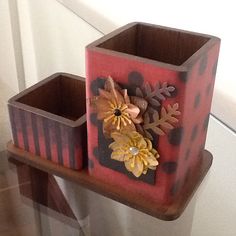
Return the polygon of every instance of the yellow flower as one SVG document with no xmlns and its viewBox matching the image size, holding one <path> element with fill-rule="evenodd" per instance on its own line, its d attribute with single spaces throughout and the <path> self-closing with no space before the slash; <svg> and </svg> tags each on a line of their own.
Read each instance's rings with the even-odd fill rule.
<svg viewBox="0 0 236 236">
<path fill-rule="evenodd" d="M 108 77 L 105 85 L 105 89 L 99 89 L 99 95 L 95 103 L 97 110 L 97 117 L 99 120 L 103 120 L 103 133 L 109 136 L 112 132 L 117 131 L 124 132 L 136 130 L 135 125 L 141 123 L 143 120 L 140 112 L 140 108 L 136 105 L 132 104 L 128 95 L 126 89 L 121 90 L 111 77 Z M 145 100 L 143 99 L 137 102 L 142 105 L 146 108 L 147 105 Z"/>
<path fill-rule="evenodd" d="M 117 132 L 112 133 L 111 136 L 115 141 L 108 146 L 113 150 L 111 158 L 118 161 L 124 162 L 126 169 L 131 172 L 138 178 L 141 174 L 146 174 L 148 169 L 155 170 L 158 163 L 157 159 L 159 155 L 156 150 L 152 148 L 152 144 L 150 140 L 144 137 L 136 131 L 133 131 L 125 134 Z"/>
</svg>

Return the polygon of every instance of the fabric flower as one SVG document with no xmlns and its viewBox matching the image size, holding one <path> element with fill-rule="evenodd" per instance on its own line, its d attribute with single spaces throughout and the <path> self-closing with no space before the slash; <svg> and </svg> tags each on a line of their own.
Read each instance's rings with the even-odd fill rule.
<svg viewBox="0 0 236 236">
<path fill-rule="evenodd" d="M 99 95 L 96 100 L 97 116 L 98 120 L 103 120 L 103 131 L 105 135 L 110 136 L 111 133 L 115 131 L 123 132 L 132 131 L 136 130 L 135 124 L 139 124 L 143 121 L 140 108 L 136 105 L 132 104 L 126 89 L 122 89 L 115 83 L 111 77 L 108 77 L 107 81 L 106 81 L 104 89 L 99 89 Z M 148 103 L 143 99 L 137 101 L 142 109 L 146 109 Z"/>
<path fill-rule="evenodd" d="M 144 137 L 136 131 L 131 131 L 133 132 L 123 133 L 115 132 L 110 135 L 115 141 L 108 146 L 113 150 L 111 157 L 113 159 L 124 163 L 127 170 L 131 172 L 138 178 L 141 174 L 146 174 L 148 169 L 155 170 L 158 163 L 157 159 L 159 155 L 156 150 L 152 148 L 152 144 L 150 140 Z"/>
</svg>

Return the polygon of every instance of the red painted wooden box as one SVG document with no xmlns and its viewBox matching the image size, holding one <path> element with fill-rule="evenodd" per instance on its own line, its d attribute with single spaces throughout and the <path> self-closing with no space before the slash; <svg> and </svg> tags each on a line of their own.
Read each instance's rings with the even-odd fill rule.
<svg viewBox="0 0 236 236">
<path fill-rule="evenodd" d="M 64 166 L 75 169 L 81 169 L 83 164 L 83 158 L 87 157 L 86 127 L 85 82 L 84 78 L 68 74 L 60 73 L 51 76 L 31 87 L 27 89 L 10 99 L 8 105 L 13 139 L 15 146 L 30 152 L 42 158 L 47 159 Z"/>
<path fill-rule="evenodd" d="M 220 40 L 213 36 L 164 27 L 142 23 L 132 23 L 118 29 L 87 46 L 86 51 L 87 71 L 86 92 L 87 100 L 99 95 L 99 88 L 104 90 L 104 81 L 110 76 L 122 87 L 128 90 L 129 95 L 134 95 L 138 88 L 145 87 L 148 82 L 151 90 L 159 83 L 167 85 L 175 88 L 168 98 L 161 101 L 161 107 L 178 103 L 181 114 L 178 122 L 174 124 L 174 128 L 165 130 L 166 135 L 154 136 L 153 145 L 160 154 L 159 163 L 155 172 L 151 170 L 137 178 L 125 169 L 123 163 L 111 159 L 111 150 L 108 146 L 112 142 L 106 139 L 103 134 L 102 121 L 97 119 L 96 113 L 92 105 L 87 103 L 88 154 L 89 162 L 89 173 L 99 179 L 128 191 L 142 195 L 163 204 L 171 204 L 180 191 L 181 187 L 190 181 L 189 174 L 196 169 L 201 160 L 206 138 L 207 129 L 212 97 L 220 44 Z"/>
</svg>

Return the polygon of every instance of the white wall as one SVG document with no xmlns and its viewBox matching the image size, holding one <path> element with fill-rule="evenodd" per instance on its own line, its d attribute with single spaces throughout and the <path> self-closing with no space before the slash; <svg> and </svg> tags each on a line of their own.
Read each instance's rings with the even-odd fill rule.
<svg viewBox="0 0 236 236">
<path fill-rule="evenodd" d="M 1 10 L 0 19 L 0 33 L 1 37 L 0 44 L 0 54 L 1 58 L 0 69 L 0 83 L 4 83 L 9 89 L 14 91 L 18 91 L 18 83 L 16 79 L 17 76 L 15 60 L 15 54 L 13 45 L 12 28 L 11 29 L 10 13 L 9 8 L 8 1 L 4 0 L 0 2 L 0 12 Z"/>
<path fill-rule="evenodd" d="M 16 69 L 15 56 L 11 26 L 8 2 L 5 0 L 0 1 L 0 38 L 1 36 L 0 43 L 0 126 L 1 130 L 0 135 L 0 151 L 5 149 L 6 140 L 10 140 L 9 123 L 8 121 L 7 108 L 6 106 L 8 98 L 9 98 L 19 90 L 17 78 L 17 73 Z"/>
<path fill-rule="evenodd" d="M 126 24 L 133 21 L 139 21 L 148 22 L 156 24 L 214 35 L 222 39 L 220 55 L 217 72 L 217 76 L 214 93 L 212 109 L 212 113 L 222 120 L 236 131 L 236 109 L 231 109 L 236 107 L 236 82 L 235 77 L 232 73 L 235 63 L 234 56 L 236 52 L 236 46 L 235 42 L 236 38 L 235 24 L 236 20 L 235 7 L 235 2 L 232 0 L 225 1 L 221 0 L 216 1 L 212 0 L 199 0 L 197 1 L 189 0 L 169 1 L 171 0 L 161 1 L 154 0 L 138 1 L 137 2 L 124 0 L 117 1 L 99 0 L 57 0 L 74 11 L 81 17 L 92 24 L 103 33 L 107 33 L 122 25 Z"/>
<path fill-rule="evenodd" d="M 84 65 L 85 57 L 85 50 L 84 48 L 87 43 L 101 37 L 101 34 L 95 30 L 82 20 L 54 0 L 48 0 L 46 5 L 36 0 L 18 0 L 20 20 L 22 32 L 22 36 L 23 52 L 26 77 L 26 85 L 27 87 L 48 76 L 56 72 L 66 72 L 83 76 L 85 75 L 85 69 Z"/>
</svg>

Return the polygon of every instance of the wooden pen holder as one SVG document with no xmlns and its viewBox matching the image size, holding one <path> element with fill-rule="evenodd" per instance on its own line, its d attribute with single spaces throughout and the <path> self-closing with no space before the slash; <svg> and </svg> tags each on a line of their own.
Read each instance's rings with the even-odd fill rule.
<svg viewBox="0 0 236 236">
<path fill-rule="evenodd" d="M 121 111 L 114 110 L 114 124 L 109 123 L 111 118 L 104 113 L 111 114 L 109 109 L 103 112 L 99 102 L 95 105 L 87 103 L 88 154 L 90 166 L 89 173 L 93 176 L 109 184 L 117 186 L 138 196 L 142 195 L 161 204 L 171 204 L 181 192 L 182 187 L 191 181 L 190 174 L 198 170 L 201 161 L 205 143 L 218 57 L 220 42 L 218 38 L 208 35 L 142 23 L 132 23 L 118 29 L 87 46 L 86 52 L 87 72 L 86 91 L 87 99 L 100 99 L 101 103 L 110 98 L 110 103 L 114 107 L 113 100 L 115 92 L 111 88 L 119 90 L 119 96 L 123 96 L 125 88 L 130 100 L 130 102 L 124 102 L 124 97 L 119 100 L 125 103 Z M 146 162 L 135 164 L 138 148 L 134 146 L 124 151 L 132 150 L 132 157 L 120 153 L 124 150 L 119 145 L 121 152 L 115 156 L 118 152 L 112 144 L 114 140 L 109 129 L 114 131 L 114 127 L 106 127 L 115 125 L 121 131 L 120 124 L 116 122 L 121 114 L 131 102 L 133 97 L 144 98 L 148 103 L 150 113 L 147 118 L 143 118 L 142 122 L 135 120 L 136 132 L 140 124 L 144 129 L 143 138 L 152 138 L 152 146 L 158 153 L 158 166 L 147 171 L 144 167 L 142 175 L 134 168 L 142 168 Z M 127 110 L 126 116 L 131 119 L 132 114 Z M 133 160 L 133 165 L 126 160 Z M 125 134 L 129 136 L 130 141 L 130 133 Z"/>
<path fill-rule="evenodd" d="M 18 94 L 9 100 L 8 105 L 12 131 L 13 140 L 15 146 L 36 155 L 41 158 L 47 159 L 69 168 L 76 169 L 81 169 L 86 160 L 87 152 L 86 119 L 85 84 L 84 78 L 64 73 L 59 73 L 53 75 Z"/>
</svg>

